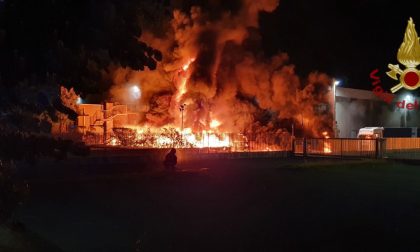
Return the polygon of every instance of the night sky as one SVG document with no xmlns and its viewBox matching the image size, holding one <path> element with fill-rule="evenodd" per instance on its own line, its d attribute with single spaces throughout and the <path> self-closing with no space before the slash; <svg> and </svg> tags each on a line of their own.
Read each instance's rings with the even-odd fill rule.
<svg viewBox="0 0 420 252">
<path fill-rule="evenodd" d="M 286 52 L 290 57 L 290 63 L 295 65 L 297 73 L 302 77 L 313 71 L 325 72 L 331 76 L 340 79 L 344 87 L 371 89 L 371 82 L 368 74 L 377 67 L 380 71 L 384 88 L 389 89 L 397 83 L 385 74 L 389 63 L 398 64 L 396 56 L 398 49 L 402 42 L 408 19 L 412 16 L 418 32 L 420 32 L 420 1 L 348 0 L 341 1 L 327 0 L 316 1 L 308 0 L 280 0 L 279 7 L 272 13 L 262 13 L 260 17 L 260 30 L 262 37 L 262 45 L 267 56 L 273 55 L 279 52 Z M 241 4 L 241 0 L 157 0 L 153 3 L 162 2 L 162 6 L 170 5 L 174 8 L 182 7 L 186 12 L 192 5 L 198 5 L 212 13 L 221 13 L 220 9 L 236 12 Z M 37 20 L 39 11 L 35 12 L 31 10 L 32 16 Z M 78 16 L 77 13 L 67 11 L 70 17 Z M 171 15 L 162 9 L 161 12 L 166 16 Z M 0 0 L 0 9 L 6 1 Z M 90 25 L 81 23 L 82 28 Z M 148 2 L 153 0 L 138 0 L 142 2 Z M 153 20 L 154 13 L 148 19 Z M 145 24 L 146 30 L 151 24 Z M 25 30 L 32 31 L 32 27 Z M 26 37 L 25 41 L 30 38 Z"/>
<path fill-rule="evenodd" d="M 296 65 L 296 71 L 303 76 L 314 70 L 325 72 L 342 80 L 345 87 L 371 89 L 369 75 L 372 70 L 376 68 L 380 69 L 383 85 L 388 89 L 397 83 L 385 74 L 388 63 L 397 64 L 396 53 L 402 42 L 408 19 L 412 17 L 416 26 L 416 30 L 420 34 L 420 1 L 401 1 L 357 0 L 336 1 L 330 0 L 315 1 L 301 0 L 282 0 L 276 11 L 270 14 L 263 14 L 260 20 L 264 46 L 266 53 L 273 54 L 279 51 L 287 52 L 290 57 L 290 62 Z"/>
</svg>

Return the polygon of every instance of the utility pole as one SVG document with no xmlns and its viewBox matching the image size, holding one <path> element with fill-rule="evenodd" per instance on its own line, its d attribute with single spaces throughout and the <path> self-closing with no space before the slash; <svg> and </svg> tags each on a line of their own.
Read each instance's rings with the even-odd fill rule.
<svg viewBox="0 0 420 252">
<path fill-rule="evenodd" d="M 184 116 L 183 116 L 186 105 L 187 104 L 181 104 L 179 107 L 179 109 L 181 113 L 181 142 L 183 146 L 183 136 L 184 120 Z"/>
<path fill-rule="evenodd" d="M 333 79 L 332 85 L 333 95 L 333 129 L 334 138 L 338 137 L 338 127 L 336 119 L 336 85 L 337 87 L 340 83 L 340 81 L 336 79 Z"/>
</svg>

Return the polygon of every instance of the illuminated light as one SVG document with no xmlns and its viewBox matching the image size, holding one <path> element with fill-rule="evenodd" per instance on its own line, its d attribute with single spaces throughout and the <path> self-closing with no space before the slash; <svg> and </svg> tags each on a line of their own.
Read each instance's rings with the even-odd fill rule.
<svg viewBox="0 0 420 252">
<path fill-rule="evenodd" d="M 339 80 L 335 80 L 334 83 L 335 86 L 337 86 L 342 82 Z"/>
<path fill-rule="evenodd" d="M 135 85 L 136 86 L 132 86 L 130 89 L 131 93 L 133 99 L 138 100 L 141 96 L 141 91 L 139 87 Z"/>
<path fill-rule="evenodd" d="M 412 100 L 412 96 L 410 95 L 406 95 L 405 99 L 408 101 L 411 101 Z"/>
<path fill-rule="evenodd" d="M 210 123 L 210 128 L 216 128 L 220 126 L 222 124 L 217 120 L 213 119 Z"/>
<path fill-rule="evenodd" d="M 82 98 L 80 97 L 78 97 L 76 101 L 76 104 L 82 104 L 83 102 Z"/>
</svg>

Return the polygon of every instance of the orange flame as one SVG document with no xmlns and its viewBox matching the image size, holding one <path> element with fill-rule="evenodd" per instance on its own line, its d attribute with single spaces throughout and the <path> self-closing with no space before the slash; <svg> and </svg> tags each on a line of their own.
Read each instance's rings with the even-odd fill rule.
<svg viewBox="0 0 420 252">
<path fill-rule="evenodd" d="M 187 71 L 189 68 L 190 64 L 194 62 L 195 60 L 195 58 L 191 58 L 191 59 L 187 61 L 187 63 L 183 65 L 182 69 L 184 70 L 182 71 Z"/>
<path fill-rule="evenodd" d="M 324 144 L 324 148 L 323 149 L 324 153 L 332 153 L 331 146 L 332 145 L 328 142 L 325 142 Z"/>
<path fill-rule="evenodd" d="M 221 122 L 215 119 L 213 119 L 210 123 L 210 128 L 215 129 L 213 128 L 218 128 L 221 124 Z"/>
<path fill-rule="evenodd" d="M 327 141 L 324 142 L 323 151 L 325 153 L 330 153 L 332 152 L 331 147 L 331 143 Z M 323 135 L 325 139 L 329 139 L 330 137 L 327 131 L 323 131 L 325 132 L 322 132 L 322 136 Z"/>
<path fill-rule="evenodd" d="M 179 85 L 178 87 L 178 91 L 176 96 L 176 100 L 179 104 L 181 98 L 187 91 L 187 81 L 189 77 L 186 73 L 188 70 L 192 62 L 193 63 L 195 59 L 196 58 L 191 58 L 183 65 L 180 71 L 181 76 L 181 80 Z"/>
<path fill-rule="evenodd" d="M 161 134 L 157 134 L 161 131 L 156 128 L 147 128 L 139 126 L 128 126 L 128 128 L 135 130 L 135 137 L 137 142 L 141 143 L 148 134 L 152 134 L 157 138 L 151 143 L 147 143 L 147 147 L 156 148 L 179 147 L 209 148 L 231 147 L 231 142 L 230 138 L 228 134 L 220 134 L 210 131 L 204 131 L 197 133 L 192 132 L 191 128 L 185 128 L 181 134 L 179 129 L 174 127 L 170 129 L 172 129 L 174 134 L 180 137 L 182 136 L 182 142 L 178 141 L 176 136 L 174 137 L 169 135 Z"/>
</svg>

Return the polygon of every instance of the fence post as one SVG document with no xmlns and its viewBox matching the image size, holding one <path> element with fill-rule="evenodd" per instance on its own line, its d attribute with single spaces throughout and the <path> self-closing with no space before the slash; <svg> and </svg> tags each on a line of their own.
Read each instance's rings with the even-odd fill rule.
<svg viewBox="0 0 420 252">
<path fill-rule="evenodd" d="M 303 156 L 306 157 L 307 155 L 307 142 L 306 138 L 303 138 Z"/>
<path fill-rule="evenodd" d="M 341 158 L 343 158 L 343 140 L 344 139 L 340 138 L 340 144 L 341 154 Z"/>
<path fill-rule="evenodd" d="M 379 157 L 379 139 L 375 139 L 375 158 L 378 159 Z"/>
</svg>

